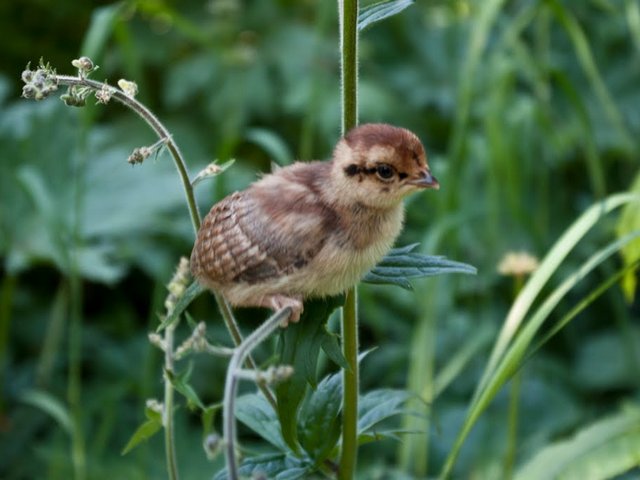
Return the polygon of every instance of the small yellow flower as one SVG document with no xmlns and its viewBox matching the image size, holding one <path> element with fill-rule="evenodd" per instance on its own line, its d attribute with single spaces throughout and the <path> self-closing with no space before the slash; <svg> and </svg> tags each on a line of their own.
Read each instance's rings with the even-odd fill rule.
<svg viewBox="0 0 640 480">
<path fill-rule="evenodd" d="M 499 273 L 506 276 L 520 277 L 531 273 L 537 269 L 539 265 L 538 259 L 534 256 L 524 251 L 518 252 L 508 252 L 504 255 L 497 268 Z"/>
</svg>

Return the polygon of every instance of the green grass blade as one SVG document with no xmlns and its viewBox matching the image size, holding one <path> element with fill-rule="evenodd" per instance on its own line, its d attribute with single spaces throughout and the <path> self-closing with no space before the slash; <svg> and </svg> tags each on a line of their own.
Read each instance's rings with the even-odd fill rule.
<svg viewBox="0 0 640 480">
<path fill-rule="evenodd" d="M 579 217 L 554 245 L 545 257 L 538 268 L 525 285 L 510 309 L 494 347 L 486 368 L 476 390 L 474 401 L 485 388 L 489 378 L 495 370 L 498 363 L 505 353 L 509 344 L 515 333 L 521 325 L 533 302 L 554 272 L 572 249 L 584 236 L 604 215 L 621 206 L 640 199 L 640 196 L 626 193 L 612 195 L 592 206 Z"/>
<path fill-rule="evenodd" d="M 627 148 L 632 148 L 633 143 L 625 125 L 622 117 L 600 73 L 591 50 L 587 36 L 574 16 L 557 0 L 550 0 L 546 3 L 550 6 L 551 11 L 556 18 L 566 31 L 574 47 L 578 59 L 598 99 L 602 105 L 611 123 L 616 129 Z"/>
<path fill-rule="evenodd" d="M 480 391 L 478 396 L 473 400 L 466 418 L 443 469 L 442 478 L 447 478 L 450 474 L 458 454 L 472 428 L 481 415 L 502 387 L 517 370 L 521 367 L 524 356 L 535 335 L 553 310 L 569 291 L 599 265 L 627 244 L 640 236 L 640 232 L 636 232 L 611 243 L 591 256 L 586 262 L 549 295 L 543 304 L 535 311 L 497 365 L 494 371 L 487 380 L 484 388 Z"/>
</svg>

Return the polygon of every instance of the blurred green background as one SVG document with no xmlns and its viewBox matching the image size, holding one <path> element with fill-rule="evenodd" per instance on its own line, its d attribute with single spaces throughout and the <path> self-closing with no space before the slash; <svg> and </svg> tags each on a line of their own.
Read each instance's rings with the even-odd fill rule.
<svg viewBox="0 0 640 480">
<path fill-rule="evenodd" d="M 334 1 L 144 0 L 118 3 L 28 0 L 0 3 L 0 219 L 0 475 L 1 479 L 73 478 L 74 459 L 85 458 L 86 478 L 164 479 L 164 449 L 159 435 L 124 457 L 119 453 L 142 420 L 145 400 L 162 396 L 162 357 L 146 338 L 156 327 L 170 276 L 180 256 L 189 254 L 193 236 L 178 176 L 166 153 L 133 168 L 125 162 L 133 148 L 154 143 L 153 134 L 133 115 L 117 104 L 71 109 L 54 97 L 39 103 L 20 99 L 20 74 L 27 62 L 49 61 L 61 73 L 75 74 L 70 61 L 86 53 L 101 67 L 92 77 L 115 85 L 119 77 L 137 81 L 141 98 L 168 126 L 185 154 L 192 175 L 213 159 L 238 159 L 229 172 L 196 188 L 202 211 L 229 192 L 245 187 L 272 163 L 329 157 L 340 130 L 337 8 Z M 408 10 L 363 32 L 360 47 L 360 122 L 387 122 L 413 129 L 423 141 L 442 190 L 412 196 L 400 245 L 421 242 L 420 250 L 476 265 L 477 277 L 454 276 L 414 281 L 414 292 L 365 285 L 360 288 L 361 349 L 378 347 L 363 364 L 361 388 L 410 388 L 433 402 L 416 404 L 428 416 L 408 420 L 407 427 L 428 432 L 368 445 L 361 450 L 359 478 L 423 478 L 438 472 L 453 442 L 493 342 L 514 297 L 514 279 L 499 275 L 496 267 L 506 252 L 524 250 L 540 258 L 583 210 L 606 194 L 630 189 L 640 167 L 640 3 L 635 0 L 517 0 L 507 1 L 419 0 Z M 511 442 L 507 389 L 499 396 L 470 435 L 454 472 L 456 478 L 501 478 L 510 460 L 516 472 L 545 448 L 640 400 L 640 309 L 615 285 L 542 349 L 521 369 L 520 416 Z M 203 453 L 200 420 L 183 405 L 178 411 L 178 459 L 184 479 L 210 478 L 222 461 L 209 462 Z M 193 385 L 208 404 L 222 398 L 225 361 L 194 357 Z M 600 223 L 551 280 L 549 289 L 615 235 L 616 215 Z M 191 310 L 197 320 L 206 319 L 213 342 L 229 343 L 211 297 L 201 297 Z M 621 265 L 617 257 L 580 284 L 557 309 L 560 316 Z M 469 354 L 435 398 L 435 379 L 463 349 Z M 242 311 L 239 316 L 245 332 L 258 324 L 256 312 Z"/>
</svg>

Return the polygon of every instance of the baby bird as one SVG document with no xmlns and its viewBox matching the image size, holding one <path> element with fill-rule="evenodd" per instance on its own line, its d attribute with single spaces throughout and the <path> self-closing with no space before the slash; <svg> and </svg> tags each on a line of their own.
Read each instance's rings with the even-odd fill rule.
<svg viewBox="0 0 640 480">
<path fill-rule="evenodd" d="M 266 175 L 242 191 L 233 193 L 214 205 L 202 223 L 191 256 L 191 271 L 200 284 L 223 294 L 234 307 L 266 307 L 277 311 L 285 307 L 292 308 L 290 321 L 297 322 L 302 312 L 304 299 L 340 294 L 357 283 L 390 249 L 401 230 L 404 216 L 403 198 L 416 190 L 439 187 L 437 180 L 430 173 L 424 149 L 418 137 L 408 130 L 385 124 L 364 124 L 350 131 L 337 143 L 331 161 L 298 162 Z"/>
</svg>

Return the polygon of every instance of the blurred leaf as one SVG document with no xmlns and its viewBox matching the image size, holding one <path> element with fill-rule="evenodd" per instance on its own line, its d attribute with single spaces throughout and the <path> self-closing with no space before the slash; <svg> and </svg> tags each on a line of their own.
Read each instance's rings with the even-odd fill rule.
<svg viewBox="0 0 640 480">
<path fill-rule="evenodd" d="M 548 478 L 603 480 L 613 478 L 638 466 L 638 457 L 637 453 L 640 449 L 640 408 L 636 405 L 629 405 L 620 412 L 598 421 L 578 431 L 572 438 L 557 442 L 543 448 L 516 473 L 515 479 L 522 480 Z"/>
<path fill-rule="evenodd" d="M 362 31 L 375 23 L 386 19 L 399 13 L 413 4 L 415 0 L 384 0 L 361 9 L 359 13 L 357 27 L 359 31 Z"/>
<path fill-rule="evenodd" d="M 587 36 L 574 16 L 562 3 L 557 0 L 548 0 L 547 4 L 557 19 L 565 29 L 571 40 L 575 49 L 577 58 L 580 62 L 583 69 L 592 84 L 593 90 L 601 103 L 612 124 L 616 129 L 626 148 L 631 148 L 632 142 L 624 121 L 599 70 L 594 58 Z"/>
<path fill-rule="evenodd" d="M 477 270 L 470 265 L 449 260 L 441 256 L 431 256 L 412 252 L 419 244 L 413 244 L 400 248 L 392 249 L 379 264 L 366 274 L 362 281 L 373 284 L 387 284 L 396 285 L 409 290 L 413 288 L 408 279 L 413 278 L 432 276 L 450 273 L 476 274 Z"/>
<path fill-rule="evenodd" d="M 300 418 L 299 433 L 301 445 L 309 454 L 316 464 L 326 459 L 339 440 L 341 432 L 339 418 L 342 400 L 342 371 L 337 373 L 326 377 L 318 384 L 317 389 L 310 394 L 305 401 L 300 411 Z"/>
<path fill-rule="evenodd" d="M 278 135 L 274 131 L 260 128 L 251 128 L 246 131 L 245 136 L 246 139 L 262 148 L 268 155 L 271 160 L 280 166 L 285 166 L 291 164 L 293 160 L 293 156 L 284 140 Z"/>
<path fill-rule="evenodd" d="M 127 444 L 122 451 L 120 455 L 125 455 L 128 453 L 141 443 L 146 441 L 150 438 L 154 436 L 162 427 L 161 421 L 160 422 L 150 420 L 145 422 L 136 430 L 131 438 Z"/>
<path fill-rule="evenodd" d="M 149 419 L 138 427 L 120 454 L 124 455 L 128 453 L 141 443 L 146 441 L 157 433 L 162 427 L 162 414 L 147 407 L 145 410 L 145 416 Z"/>
<path fill-rule="evenodd" d="M 548 296 L 542 304 L 531 316 L 528 322 L 524 323 L 511 345 L 506 346 L 506 352 L 500 357 L 495 368 L 484 372 L 489 374 L 485 382 L 481 383 L 473 399 L 464 422 L 453 447 L 447 458 L 442 474 L 445 477 L 449 475 L 461 447 L 473 426 L 481 415 L 498 393 L 501 388 L 521 366 L 527 350 L 544 322 L 556 306 L 575 285 L 586 277 L 590 272 L 629 242 L 640 236 L 640 231 L 609 244 L 592 255 L 559 286 Z M 531 282 L 558 246 L 566 242 L 582 227 L 596 221 L 610 210 L 625 203 L 639 200 L 633 195 L 618 194 L 610 197 L 606 200 L 597 204 L 582 215 L 557 243 L 528 282 Z M 526 309 L 518 313 L 524 317 L 527 313 Z M 520 295 L 527 289 L 526 285 Z"/>
<path fill-rule="evenodd" d="M 634 328 L 624 336 L 619 330 L 607 330 L 581 339 L 573 369 L 575 379 L 582 388 L 591 391 L 609 391 L 619 389 L 634 389 L 638 384 L 638 378 L 637 363 L 630 361 L 629 356 L 640 349 L 640 331 Z"/>
<path fill-rule="evenodd" d="M 408 413 L 403 407 L 408 400 L 416 396 L 404 390 L 384 389 L 380 389 L 369 392 L 361 396 L 358 407 L 358 434 L 375 433 L 377 425 L 390 418 Z"/>
<path fill-rule="evenodd" d="M 640 205 L 637 203 L 630 203 L 623 208 L 616 230 L 618 237 L 622 237 L 631 232 L 636 230 L 640 230 Z M 637 271 L 631 270 L 624 275 L 622 282 L 622 287 L 626 298 L 629 303 L 632 303 L 637 289 Z M 625 265 L 630 265 L 640 259 L 640 239 L 626 245 L 621 252 Z M 640 196 L 640 172 L 636 177 L 629 191 Z"/>
<path fill-rule="evenodd" d="M 288 326 L 282 333 L 279 348 L 279 363 L 292 365 L 294 369 L 293 375 L 286 381 L 279 383 L 275 389 L 277 399 L 278 411 L 283 436 L 288 445 L 295 451 L 299 450 L 297 434 L 298 412 L 308 384 L 315 388 L 317 383 L 316 374 L 316 368 L 320 349 L 329 334 L 324 326 L 330 314 L 343 303 L 345 299 L 341 296 L 314 300 L 305 303 L 303 314 L 299 322 Z"/>
<path fill-rule="evenodd" d="M 186 370 L 180 374 L 176 374 L 168 370 L 164 370 L 173 387 L 187 399 L 189 408 L 196 406 L 202 411 L 206 410 L 206 408 L 195 391 L 192 386 L 188 383 L 192 372 L 193 364 L 191 361 Z"/>
<path fill-rule="evenodd" d="M 638 203 L 640 197 L 630 194 L 616 194 L 610 196 L 606 199 L 593 205 L 582 214 L 564 233 L 555 243 L 520 292 L 513 304 L 503 324 L 480 382 L 477 387 L 475 397 L 477 397 L 487 384 L 489 376 L 493 374 L 499 361 L 504 355 L 511 340 L 520 327 L 535 299 L 564 259 L 575 246 L 586 234 L 595 225 L 609 212 L 626 204 Z"/>
<path fill-rule="evenodd" d="M 283 438 L 278 417 L 269 402 L 263 397 L 257 394 L 249 394 L 238 397 L 235 409 L 237 419 L 243 423 L 271 444 L 283 452 L 288 452 L 289 449 Z"/>
<path fill-rule="evenodd" d="M 83 42 L 81 49 L 82 55 L 89 57 L 95 62 L 102 57 L 102 53 L 112 31 L 114 23 L 116 22 L 120 13 L 124 9 L 125 2 L 119 2 L 113 4 L 97 8 L 92 12 L 91 21 Z"/>
<path fill-rule="evenodd" d="M 67 434 L 72 435 L 73 433 L 73 423 L 68 408 L 54 396 L 47 392 L 36 390 L 28 390 L 21 395 L 20 398 L 23 402 L 37 408 L 52 417 Z"/>
<path fill-rule="evenodd" d="M 196 281 L 193 281 L 178 300 L 171 314 L 162 320 L 156 331 L 159 332 L 170 326 L 174 325 L 178 321 L 180 316 L 199 295 L 206 291 L 206 288 Z"/>
</svg>

